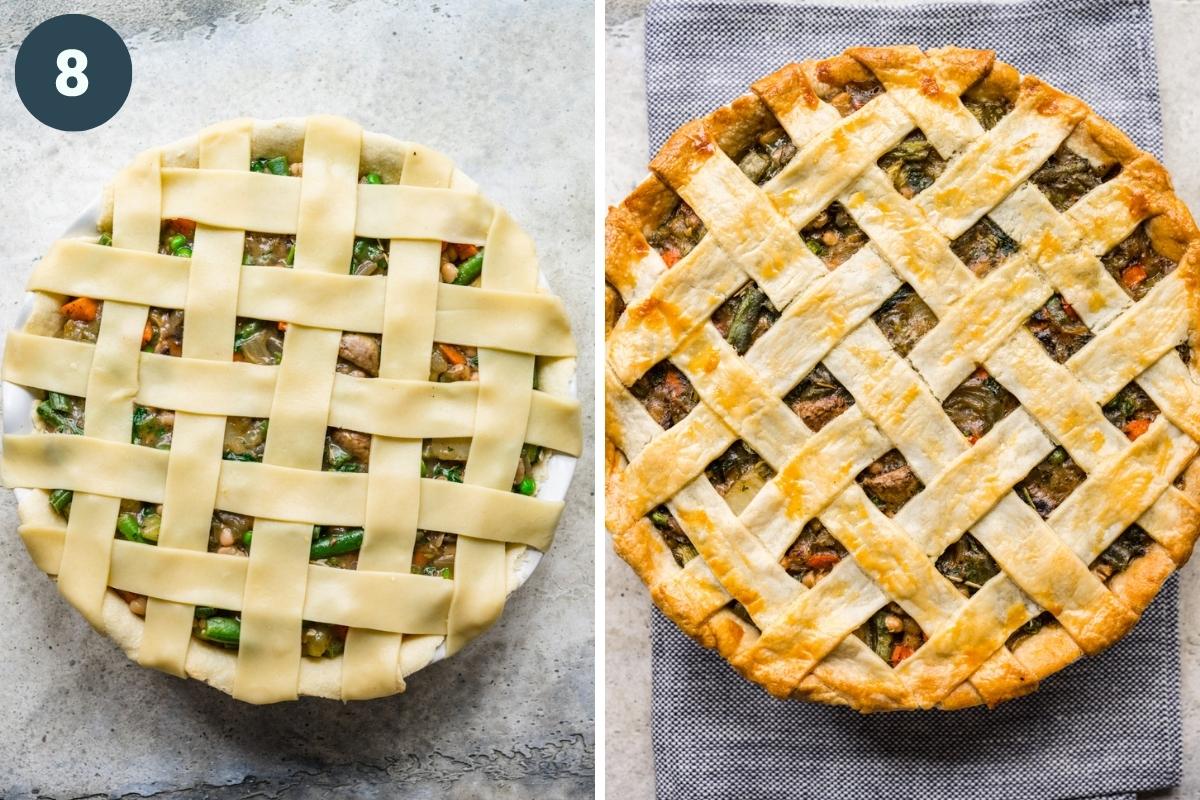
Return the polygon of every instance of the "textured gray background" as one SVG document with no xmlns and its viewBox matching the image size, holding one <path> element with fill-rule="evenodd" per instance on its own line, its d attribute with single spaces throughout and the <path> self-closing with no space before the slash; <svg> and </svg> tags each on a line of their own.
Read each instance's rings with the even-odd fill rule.
<svg viewBox="0 0 1200 800">
<path fill-rule="evenodd" d="M 146 147 L 171 141 L 225 117 L 328 113 L 350 116 L 366 128 L 428 143 L 446 153 L 532 233 L 550 283 L 569 305 L 581 354 L 579 369 L 585 431 L 592 431 L 593 81 L 593 6 L 584 2 L 389 2 L 362 0 L 157 3 L 150 0 L 100 0 L 67 4 L 25 1 L 0 7 L 0 163 L 7 165 L 0 201 L 0 330 L 11 326 L 31 264 L 92 199 L 115 169 Z M 0 492 L 0 538 L 9 556 L 0 562 L 0 797 L 69 797 L 159 793 L 160 797 L 579 797 L 591 794 L 594 765 L 592 458 L 590 449 L 580 461 L 554 548 L 493 629 L 459 655 L 414 675 L 404 696 L 348 705 L 311 699 L 267 708 L 245 706 L 210 688 L 142 669 L 85 624 L 27 558 L 18 539 L 11 492 Z M 89 13 L 110 23 L 131 47 L 134 84 L 122 112 L 99 130 L 68 134 L 41 127 L 18 102 L 11 73 L 18 43 L 36 23 L 67 10 Z"/>
<path fill-rule="evenodd" d="M 605 707 L 606 797 L 639 800 L 654 796 L 654 777 L 650 735 L 650 604 L 643 586 L 609 547 L 606 554 Z M 645 0 L 607 0 L 606 13 L 605 66 L 605 201 L 616 203 L 645 175 L 647 143 L 643 46 Z M 1200 114 L 1193 99 L 1195 77 L 1200 71 L 1200 56 L 1194 41 L 1200 29 L 1200 2 L 1185 0 L 1153 0 L 1163 120 L 1166 165 L 1172 171 L 1179 193 L 1195 211 L 1200 211 L 1200 166 L 1195 157 Z M 1200 798 L 1200 635 L 1191 623 L 1200 611 L 1200 569 L 1193 565 L 1183 571 L 1180 582 L 1184 670 L 1184 775 L 1182 785 L 1174 792 L 1155 797 Z M 844 5 L 864 0 L 843 0 Z"/>
</svg>

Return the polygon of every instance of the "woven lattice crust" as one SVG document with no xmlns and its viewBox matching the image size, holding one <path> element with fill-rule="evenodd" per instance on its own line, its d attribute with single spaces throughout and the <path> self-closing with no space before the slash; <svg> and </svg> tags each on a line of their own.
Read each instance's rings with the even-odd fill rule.
<svg viewBox="0 0 1200 800">
<path fill-rule="evenodd" d="M 674 133 L 650 164 L 652 174 L 607 217 L 606 522 L 618 551 L 647 584 L 655 601 L 681 628 L 774 694 L 875 710 L 990 705 L 1033 691 L 1042 677 L 1111 644 L 1129 629 L 1169 574 L 1189 558 L 1200 523 L 1194 459 L 1200 439 L 1200 388 L 1179 346 L 1195 344 L 1200 256 L 1196 226 L 1158 163 L 1080 101 L 977 50 L 889 47 L 853 49 L 831 59 L 789 65 L 753 84 L 749 94 Z M 1020 405 L 973 442 L 951 423 L 941 402 L 980 366 L 1018 399 Z M 773 476 L 738 514 L 715 491 L 705 468 L 739 440 L 769 464 Z M 1012 490 L 1058 444 L 1088 476 L 1045 520 Z M 1138 229 L 1175 268 L 1137 301 L 1102 265 L 1101 258 Z M 780 316 L 742 355 L 709 320 L 751 280 Z M 885 517 L 854 478 L 894 447 L 924 487 L 898 513 Z M 847 411 L 813 431 L 782 398 L 821 363 L 854 398 Z M 664 430 L 630 389 L 665 359 L 686 379 L 699 402 Z M 810 588 L 790 576 L 779 561 L 809 521 L 819 519 L 846 555 Z M 899 354 L 871 317 L 905 283 L 938 318 L 906 355 Z M 852 634 L 890 601 L 920 625 L 924 644 L 889 664 Z M 1090 341 L 1060 364 L 1024 325 L 1055 294 L 1088 326 Z M 935 566 L 935 558 L 969 530 L 1001 571 L 966 598 Z M 822 247 L 796 235 L 836 202 L 869 242 L 832 271 L 817 256 Z M 1057 207 L 1029 178 L 1064 146 L 1105 178 Z M 977 278 L 951 246 L 986 215 L 1020 248 L 999 266 Z M 916 130 L 936 153 L 939 173 L 915 191 L 902 192 L 880 165 Z M 1101 414 L 1101 407 L 1135 378 L 1161 413 L 1127 437 Z M 1150 535 L 1145 551 L 1108 581 L 1088 567 L 1133 524 Z M 662 243 L 661 229 L 683 202 L 706 233 L 679 250 Z M 664 505 L 698 556 L 681 565 L 648 514 Z M 741 155 L 779 126 L 795 155 L 766 170 L 770 147 L 755 168 Z M 1013 635 L 1045 609 L 1055 621 L 1023 639 Z M 963 102 L 1006 110 L 986 122 Z"/>
<path fill-rule="evenodd" d="M 142 664 L 202 680 L 250 702 L 271 702 L 308 694 L 349 700 L 402 692 L 405 676 L 427 664 L 443 641 L 451 654 L 497 619 L 525 548 L 547 549 L 563 504 L 509 491 L 524 442 L 575 455 L 581 447 L 577 404 L 568 394 L 575 345 L 560 301 L 540 290 L 531 240 L 442 155 L 418 145 L 364 132 L 346 119 L 314 117 L 266 122 L 238 119 L 137 157 L 108 190 L 99 227 L 112 230 L 112 247 L 71 239 L 56 243 L 31 276 L 35 307 L 23 330 L 9 334 L 4 361 L 5 381 L 86 398 L 85 435 L 34 434 L 6 436 L 3 466 L 7 485 L 37 489 L 22 500 L 20 534 L 35 561 L 85 617 Z M 234 362 L 230 345 L 235 316 L 279 321 L 288 331 L 278 366 Z M 313 524 L 364 527 L 357 569 L 338 569 L 308 562 Z M 327 424 L 372 434 L 370 470 L 365 473 L 320 471 Z M 221 460 L 225 416 L 268 417 L 270 428 L 263 464 Z M 472 444 L 461 484 L 421 478 L 422 438 L 470 437 Z M 459 535 L 453 581 L 409 572 L 418 527 Z M 184 309 L 187 323 L 181 358 L 141 352 L 148 306 Z M 95 345 L 53 337 L 64 295 L 103 299 L 103 319 Z M 250 558 L 206 552 L 214 507 L 256 517 Z M 157 547 L 113 538 L 120 497 L 163 504 Z M 335 373 L 338 345 L 343 330 L 382 335 L 378 379 Z M 242 241 L 245 230 L 295 235 L 295 269 L 242 266 Z M 481 287 L 439 283 L 441 242 L 467 242 L 487 250 Z M 428 383 L 434 341 L 478 347 L 478 382 Z M 242 636 L 236 653 L 191 638 L 194 605 L 239 612 Z M 133 403 L 175 411 L 174 438 L 169 451 L 129 444 Z M 302 619 L 348 628 L 344 655 L 323 659 L 302 658 L 299 634 Z M 356 234 L 389 241 L 390 270 L 386 276 L 346 275 Z M 175 217 L 197 222 L 191 259 L 158 254 L 160 222 Z M 251 173 L 250 158 L 271 155 L 303 162 L 303 177 Z M 75 491 L 68 524 L 50 511 L 45 489 Z M 135 616 L 113 590 L 149 596 L 145 619 Z M 384 186 L 358 182 L 367 169 L 382 177 Z"/>
</svg>

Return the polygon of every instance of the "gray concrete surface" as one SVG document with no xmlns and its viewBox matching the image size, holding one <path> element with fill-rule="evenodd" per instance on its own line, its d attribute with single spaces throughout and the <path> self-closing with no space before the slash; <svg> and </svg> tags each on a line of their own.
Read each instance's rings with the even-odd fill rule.
<svg viewBox="0 0 1200 800">
<path fill-rule="evenodd" d="M 605 631 L 605 796 L 622 800 L 643 800 L 654 795 L 653 759 L 650 742 L 650 682 L 649 601 L 642 584 L 610 547 L 606 550 L 605 571 L 606 620 Z M 607 0 L 605 27 L 605 201 L 619 202 L 644 175 L 647 156 L 643 45 L 645 0 Z M 1153 0 L 1164 128 L 1165 160 L 1174 177 L 1178 192 L 1196 213 L 1200 213 L 1200 164 L 1193 149 L 1200 143 L 1200 111 L 1191 96 L 1195 91 L 1195 76 L 1200 74 L 1200 53 L 1194 43 L 1200 28 L 1200 3 L 1193 0 Z M 1200 798 L 1200 631 L 1190 624 L 1200 613 L 1200 566 L 1192 564 L 1181 575 L 1184 726 L 1184 771 L 1182 784 L 1174 791 L 1154 796 L 1165 798 Z M 869 0 L 840 0 L 845 6 Z"/>
<path fill-rule="evenodd" d="M 123 111 L 99 130 L 66 135 L 40 126 L 20 105 L 12 84 L 16 47 L 34 24 L 67 10 L 65 4 L 27 1 L 0 7 L 0 161 L 7 167 L 0 202 L 0 330 L 11 326 L 31 264 L 134 153 L 229 117 L 331 112 L 355 118 L 366 128 L 428 143 L 447 153 L 532 233 L 550 282 L 568 303 L 582 355 L 579 368 L 585 430 L 592 431 L 592 282 L 593 222 L 593 7 L 587 2 L 383 2 L 379 0 L 201 0 L 173 5 L 146 0 L 72 2 L 69 8 L 103 18 L 123 36 L 133 53 L 134 85 Z M 494 628 L 460 654 L 412 677 L 407 695 L 347 705 L 317 699 L 262 708 L 243 705 L 208 687 L 142 669 L 85 624 L 27 558 L 17 536 L 11 492 L 0 492 L 0 534 L 8 556 L 0 562 L 0 685 L 0 795 L 7 798 L 129 795 L 171 797 L 419 797 L 573 798 L 591 795 L 594 769 L 593 476 L 591 450 L 582 456 L 554 548 Z"/>
</svg>

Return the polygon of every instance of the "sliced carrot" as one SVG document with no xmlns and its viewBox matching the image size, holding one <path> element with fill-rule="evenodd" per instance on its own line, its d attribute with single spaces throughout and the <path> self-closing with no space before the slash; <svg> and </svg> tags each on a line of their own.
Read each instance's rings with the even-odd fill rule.
<svg viewBox="0 0 1200 800">
<path fill-rule="evenodd" d="M 912 655 L 916 652 L 913 648 L 903 644 L 898 644 L 893 647 L 890 660 L 893 667 Z"/>
<path fill-rule="evenodd" d="M 278 321 L 277 325 L 278 331 L 286 331 L 288 327 L 288 323 L 285 321 Z"/>
<path fill-rule="evenodd" d="M 98 312 L 98 303 L 90 298 L 80 297 L 61 306 L 60 310 L 63 315 L 74 320 L 89 322 L 95 320 Z"/>
<path fill-rule="evenodd" d="M 676 396 L 680 396 L 685 393 L 687 388 L 680 376 L 676 371 L 667 371 L 665 375 L 665 381 L 672 395 Z"/>
<path fill-rule="evenodd" d="M 466 259 L 475 255 L 479 249 L 477 246 L 466 244 L 458 244 L 457 247 L 458 259 Z"/>
<path fill-rule="evenodd" d="M 466 358 L 458 348 L 452 345 L 444 344 L 438 344 L 439 348 L 447 361 L 454 365 L 466 364 Z"/>
<path fill-rule="evenodd" d="M 1125 268 L 1121 274 L 1121 280 L 1124 285 L 1129 288 L 1135 288 L 1147 279 L 1147 272 L 1143 266 L 1139 263 L 1135 263 Z"/>
<path fill-rule="evenodd" d="M 232 361 L 237 362 L 244 362 L 245 358 L 240 351 L 235 351 L 232 357 Z"/>
<path fill-rule="evenodd" d="M 1150 421 L 1144 418 L 1141 418 L 1128 421 L 1122 430 L 1130 440 L 1135 440 L 1146 432 L 1150 425 Z"/>
<path fill-rule="evenodd" d="M 811 554 L 806 561 L 806 566 L 811 569 L 822 570 L 830 569 L 838 563 L 841 559 L 837 554 L 833 553 L 824 552 Z"/>
<path fill-rule="evenodd" d="M 677 249 L 669 248 L 661 252 L 661 257 L 668 267 L 672 267 L 681 259 L 682 255 Z"/>
<path fill-rule="evenodd" d="M 191 240 L 195 234 L 196 222 L 192 220 L 184 218 L 178 218 L 170 221 L 176 230 Z"/>
<path fill-rule="evenodd" d="M 147 321 L 143 330 L 142 345 L 144 346 L 150 342 L 153 337 L 153 329 L 151 323 Z"/>
</svg>

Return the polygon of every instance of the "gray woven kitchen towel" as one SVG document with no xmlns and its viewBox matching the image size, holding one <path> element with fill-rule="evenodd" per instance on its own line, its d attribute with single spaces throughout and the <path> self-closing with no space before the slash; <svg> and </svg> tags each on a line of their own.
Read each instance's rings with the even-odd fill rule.
<svg viewBox="0 0 1200 800">
<path fill-rule="evenodd" d="M 753 798 L 988 800 L 1003 798 L 1124 798 L 1177 783 L 1180 774 L 1181 744 L 1176 585 L 1172 578 L 1132 632 L 1105 654 L 1076 664 L 1045 681 L 1038 693 L 995 709 L 860 716 L 849 710 L 773 699 L 735 674 L 720 658 L 694 644 L 656 610 L 653 626 L 653 737 L 660 799 Z M 646 29 L 646 69 L 652 151 L 676 126 L 736 97 L 755 79 L 790 61 L 830 55 L 857 44 L 913 43 L 923 47 L 951 44 L 996 49 L 1002 59 L 1084 99 L 1152 153 L 1161 152 L 1161 130 L 1150 14 L 1148 3 L 1119 0 L 1046 0 L 1008 4 L 947 4 L 874 7 L 664 0 L 649 7 Z"/>
</svg>

